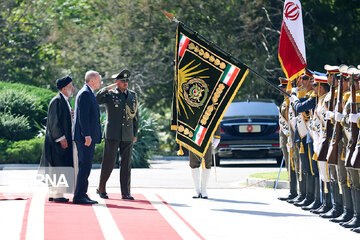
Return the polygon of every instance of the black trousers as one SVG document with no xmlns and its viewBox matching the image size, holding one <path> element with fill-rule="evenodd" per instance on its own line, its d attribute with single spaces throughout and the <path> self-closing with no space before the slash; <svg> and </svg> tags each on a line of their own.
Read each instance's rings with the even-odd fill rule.
<svg viewBox="0 0 360 240">
<path fill-rule="evenodd" d="M 114 167 L 116 160 L 118 150 L 120 150 L 121 163 L 120 164 L 120 178 L 121 192 L 124 196 L 130 194 L 131 170 L 131 159 L 133 147 L 133 141 L 124 141 L 108 139 L 105 139 L 104 151 L 103 156 L 100 179 L 99 188 L 100 191 L 105 191 L 106 187 L 106 183 L 110 176 Z"/>
<path fill-rule="evenodd" d="M 84 143 L 80 142 L 76 142 L 78 153 L 79 170 L 78 172 L 76 186 L 75 190 L 74 199 L 79 199 L 83 198 L 87 196 L 86 194 L 88 189 L 88 177 L 89 177 L 92 166 L 92 162 L 95 148 L 95 144 L 92 142 L 90 146 L 85 146 Z"/>
</svg>

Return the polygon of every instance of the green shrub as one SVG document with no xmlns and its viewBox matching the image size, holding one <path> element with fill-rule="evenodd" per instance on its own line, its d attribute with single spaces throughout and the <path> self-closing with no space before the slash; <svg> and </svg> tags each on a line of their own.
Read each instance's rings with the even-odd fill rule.
<svg viewBox="0 0 360 240">
<path fill-rule="evenodd" d="M 0 164 L 3 163 L 5 163 L 6 159 L 6 151 L 8 147 L 9 143 L 9 141 L 4 139 L 0 139 Z"/>
<path fill-rule="evenodd" d="M 137 138 L 137 142 L 134 143 L 134 146 L 132 158 L 132 168 L 148 168 L 150 164 L 149 163 L 150 157 L 151 159 L 151 154 L 157 150 L 159 141 L 158 135 L 156 131 L 156 121 L 149 109 L 145 108 L 141 106 L 139 108 L 139 125 Z"/>
<path fill-rule="evenodd" d="M 17 84 L 0 82 L 0 114 L 8 113 L 14 116 L 23 116 L 27 118 L 32 133 L 31 136 L 32 137 L 36 136 L 41 128 L 46 125 L 46 120 L 48 105 L 51 99 L 56 93 L 49 90 L 27 85 L 23 84 Z M 30 137 L 27 136 L 21 139 L 27 139 Z"/>
<path fill-rule="evenodd" d="M 43 146 L 44 138 L 33 138 L 35 139 L 17 141 L 12 143 L 8 145 L 8 147 L 5 152 L 5 158 L 6 158 L 4 163 L 17 163 L 38 164 L 40 161 Z"/>
<path fill-rule="evenodd" d="M 16 141 L 25 139 L 29 139 L 33 137 L 33 132 L 31 129 L 29 122 L 27 118 L 23 116 L 15 116 L 11 114 L 7 113 L 5 113 L 0 115 L 0 135 L 1 137 L 12 141 Z"/>
<path fill-rule="evenodd" d="M 100 144 L 96 144 L 95 146 L 95 150 L 93 159 L 93 163 L 101 164 L 102 162 L 103 156 L 104 142 L 103 140 Z"/>
</svg>

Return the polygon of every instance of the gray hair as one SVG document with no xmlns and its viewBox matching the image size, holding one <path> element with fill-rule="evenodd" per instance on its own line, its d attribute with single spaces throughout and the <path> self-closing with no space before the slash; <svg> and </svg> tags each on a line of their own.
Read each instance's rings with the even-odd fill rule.
<svg viewBox="0 0 360 240">
<path fill-rule="evenodd" d="M 93 78 L 94 78 L 99 75 L 100 77 L 100 75 L 97 71 L 91 70 L 89 71 L 87 71 L 85 75 L 85 82 L 87 83 Z"/>
</svg>

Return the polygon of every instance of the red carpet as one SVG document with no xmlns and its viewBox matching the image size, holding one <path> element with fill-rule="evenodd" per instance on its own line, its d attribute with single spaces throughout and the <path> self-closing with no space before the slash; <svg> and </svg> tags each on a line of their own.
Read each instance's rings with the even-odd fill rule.
<svg viewBox="0 0 360 240">
<path fill-rule="evenodd" d="M 106 200 L 106 204 L 116 222 L 116 223 L 125 240 L 126 239 L 182 239 L 177 233 L 144 196 L 142 195 L 134 195 L 135 201 L 122 200 L 120 194 L 109 194 L 109 199 Z"/>
<path fill-rule="evenodd" d="M 77 205 L 70 203 L 57 203 L 45 201 L 44 225 L 44 239 L 58 240 L 69 239 L 104 239 L 103 235 L 93 208 L 92 205 Z"/>
<path fill-rule="evenodd" d="M 141 194 L 134 195 L 136 201 L 122 200 L 120 194 L 109 194 L 110 199 L 105 200 L 106 205 L 97 204 L 95 209 L 99 209 L 107 208 L 110 213 L 107 220 L 105 215 L 96 215 L 93 205 L 75 205 L 71 203 L 57 203 L 45 201 L 44 212 L 44 228 L 43 239 L 49 239 L 53 240 L 60 239 L 80 239 L 97 240 L 104 239 L 104 235 L 101 228 L 99 221 L 108 220 L 113 221 L 113 226 L 118 228 L 124 239 L 154 239 L 158 240 L 165 239 L 181 239 L 180 236 L 169 223 L 149 201 Z M 31 195 L 26 204 L 24 214 L 20 239 L 26 239 L 28 221 L 30 221 L 29 210 L 32 206 L 32 200 Z M 191 229 L 201 238 L 194 228 Z M 98 220 L 98 217 L 104 217 Z M 43 237 L 39 236 L 39 239 Z M 39 234 L 42 235 L 41 231 Z"/>
</svg>

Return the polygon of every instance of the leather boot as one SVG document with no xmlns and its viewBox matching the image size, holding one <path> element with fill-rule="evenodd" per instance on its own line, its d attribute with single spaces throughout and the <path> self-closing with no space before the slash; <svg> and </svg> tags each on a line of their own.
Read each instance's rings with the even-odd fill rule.
<svg viewBox="0 0 360 240">
<path fill-rule="evenodd" d="M 360 226 L 360 190 L 355 190 L 353 188 L 351 192 L 354 200 L 354 214 L 353 218 L 349 221 L 348 222 L 340 223 L 340 225 L 346 228 L 359 228 Z"/>
<path fill-rule="evenodd" d="M 330 219 L 330 221 L 337 223 L 343 222 L 347 222 L 353 218 L 354 214 L 353 204 L 351 192 L 350 188 L 346 185 L 342 185 L 342 190 L 343 204 L 344 206 L 343 211 L 344 209 L 343 214 L 336 218 Z"/>
<path fill-rule="evenodd" d="M 303 176 L 302 179 L 302 181 L 299 181 L 299 191 L 300 193 L 297 198 L 290 200 L 286 201 L 291 204 L 298 203 L 304 200 L 306 196 L 306 181 Z"/>
<path fill-rule="evenodd" d="M 300 202 L 296 203 L 293 204 L 296 206 L 301 207 L 310 205 L 314 200 L 314 196 L 315 188 L 314 190 L 315 184 L 315 178 L 311 173 L 307 173 L 302 176 L 305 178 L 306 178 L 305 185 L 306 183 L 306 196 L 304 200 Z"/>
<path fill-rule="evenodd" d="M 207 191 L 207 186 L 211 170 L 212 169 L 208 169 L 206 168 L 202 170 L 201 179 L 201 198 L 206 199 L 208 198 Z"/>
<path fill-rule="evenodd" d="M 320 214 L 325 213 L 332 209 L 331 195 L 329 191 L 330 189 L 330 185 L 331 184 L 322 182 L 323 203 L 319 208 L 315 210 L 313 210 L 309 211 L 315 214 Z M 326 188 L 326 192 L 325 190 L 325 186 L 327 186 Z"/>
<path fill-rule="evenodd" d="M 200 181 L 200 168 L 192 168 L 191 171 L 192 172 L 192 176 L 194 184 L 196 195 L 192 197 L 195 198 L 201 198 Z"/>
<path fill-rule="evenodd" d="M 334 200 L 333 208 L 329 211 L 327 213 L 321 214 L 320 213 L 320 217 L 327 218 L 336 218 L 340 216 L 343 212 L 342 196 L 341 195 L 339 190 L 339 186 L 337 182 L 331 182 L 332 191 Z"/>
<path fill-rule="evenodd" d="M 297 186 L 296 175 L 295 171 L 290 170 L 290 180 L 289 184 L 290 186 L 290 190 L 289 194 L 285 197 L 279 197 L 278 199 L 282 201 L 285 201 L 294 199 L 298 196 L 297 191 Z"/>
<path fill-rule="evenodd" d="M 314 200 L 311 204 L 307 206 L 303 206 L 302 209 L 305 210 L 313 210 L 317 209 L 321 206 L 320 195 L 320 185 L 319 178 L 318 176 L 314 176 Z"/>
</svg>

